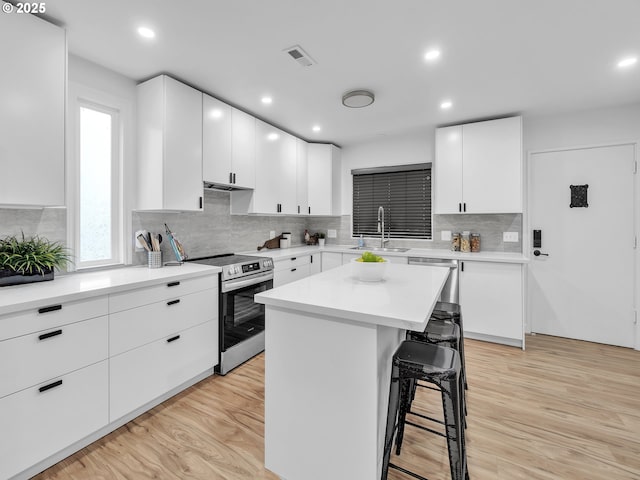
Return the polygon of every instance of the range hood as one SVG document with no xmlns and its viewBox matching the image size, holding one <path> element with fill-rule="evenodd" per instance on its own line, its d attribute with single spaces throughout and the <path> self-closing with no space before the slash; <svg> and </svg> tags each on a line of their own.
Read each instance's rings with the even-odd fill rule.
<svg viewBox="0 0 640 480">
<path fill-rule="evenodd" d="M 250 189 L 231 184 L 220 183 L 208 181 L 204 180 L 203 183 L 204 189 L 211 190 L 227 191 L 244 190 L 250 190 Z"/>
</svg>

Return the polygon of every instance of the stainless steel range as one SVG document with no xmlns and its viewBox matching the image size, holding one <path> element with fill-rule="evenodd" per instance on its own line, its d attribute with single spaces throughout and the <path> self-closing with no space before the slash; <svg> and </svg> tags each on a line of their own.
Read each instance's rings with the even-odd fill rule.
<svg viewBox="0 0 640 480">
<path fill-rule="evenodd" d="M 219 337 L 220 361 L 216 371 L 224 375 L 237 366 L 264 350 L 264 336 L 265 320 L 264 305 L 254 302 L 253 295 L 273 288 L 273 260 L 268 258 L 244 255 L 225 254 L 188 260 L 198 263 L 222 267 L 219 284 Z"/>
</svg>

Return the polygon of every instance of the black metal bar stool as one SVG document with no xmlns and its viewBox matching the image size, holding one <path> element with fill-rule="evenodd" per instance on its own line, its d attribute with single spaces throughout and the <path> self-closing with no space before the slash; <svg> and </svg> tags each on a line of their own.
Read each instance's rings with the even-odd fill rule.
<svg viewBox="0 0 640 480">
<path fill-rule="evenodd" d="M 460 305 L 457 303 L 437 301 L 430 319 L 444 320 L 448 320 L 458 325 L 460 329 L 460 338 L 458 350 L 460 354 L 463 380 L 465 390 L 468 389 L 465 361 L 464 346 L 464 332 L 462 314 Z"/>
<path fill-rule="evenodd" d="M 463 421 L 462 394 L 460 376 L 461 367 L 459 354 L 456 350 L 449 347 L 409 340 L 404 340 L 394 354 L 392 370 L 382 472 L 382 480 L 387 480 L 388 468 L 393 468 L 421 480 L 427 480 L 425 477 L 398 466 L 390 462 L 394 434 L 396 438 L 396 454 L 400 455 L 403 438 L 405 423 L 446 438 L 452 480 L 465 480 L 469 478 L 467 470 Z M 441 393 L 444 421 L 440 422 L 444 428 L 444 433 L 407 421 L 406 416 L 410 411 L 411 389 L 419 380 L 436 386 Z"/>
</svg>

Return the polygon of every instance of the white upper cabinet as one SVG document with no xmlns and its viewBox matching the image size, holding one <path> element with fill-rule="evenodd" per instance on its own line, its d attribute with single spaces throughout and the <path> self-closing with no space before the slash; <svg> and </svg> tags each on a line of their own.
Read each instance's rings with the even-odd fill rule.
<svg viewBox="0 0 640 480">
<path fill-rule="evenodd" d="M 289 134 L 260 120 L 256 120 L 256 180 L 255 189 L 248 198 L 246 192 L 232 192 L 232 213 L 291 214 L 297 214 L 297 192 L 296 188 L 297 174 L 297 153 L 296 138 Z M 236 199 L 241 197 L 247 200 L 245 208 L 236 209 L 234 205 Z"/>
<path fill-rule="evenodd" d="M 255 118 L 208 95 L 203 94 L 203 117 L 202 121 L 203 133 L 203 178 L 204 182 L 226 187 L 243 188 L 253 189 L 255 185 Z"/>
<path fill-rule="evenodd" d="M 0 19 L 0 45 L 4 46 L 2 56 L 2 74 L 0 80 L 0 167 L 11 180 L 5 181 L 0 189 L 0 205 L 61 206 L 65 204 L 65 170 L 64 145 L 66 54 L 65 30 L 32 15 L 22 14 L 1 14 Z"/>
<path fill-rule="evenodd" d="M 436 129 L 435 197 L 435 214 L 455 213 L 521 213 L 523 208 L 522 191 L 522 129 L 521 116 Z"/>
<path fill-rule="evenodd" d="M 309 207 L 308 212 L 312 215 L 340 215 L 341 211 L 341 200 L 340 161 L 341 157 L 339 148 L 333 145 L 327 144 L 309 144 L 308 151 L 308 167 L 307 171 L 308 181 L 308 203 Z"/>
<path fill-rule="evenodd" d="M 309 209 L 308 202 L 308 143 L 300 139 L 296 139 L 297 155 L 296 175 L 297 177 L 296 187 L 297 197 L 297 213 L 302 214 L 307 214 Z"/>
<path fill-rule="evenodd" d="M 255 178 L 256 170 L 255 166 L 256 156 L 256 118 L 232 107 L 231 120 L 232 118 L 232 173 L 233 185 L 238 188 L 247 188 L 251 189 L 255 187 Z"/>
<path fill-rule="evenodd" d="M 137 209 L 145 210 L 201 211 L 203 207 L 202 148 L 202 93 L 163 74 L 138 85 L 138 198 Z"/>
<path fill-rule="evenodd" d="M 232 107 L 208 95 L 203 94 L 202 122 L 203 138 L 203 181 L 219 184 L 232 184 Z"/>
</svg>

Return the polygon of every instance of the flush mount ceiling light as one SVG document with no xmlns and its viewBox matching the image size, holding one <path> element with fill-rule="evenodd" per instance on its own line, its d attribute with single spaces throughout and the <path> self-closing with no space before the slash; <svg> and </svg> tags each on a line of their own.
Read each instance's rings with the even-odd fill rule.
<svg viewBox="0 0 640 480">
<path fill-rule="evenodd" d="M 272 104 L 272 98 L 268 96 L 264 96 L 263 98 L 262 96 L 261 102 L 266 105 L 268 105 Z"/>
<path fill-rule="evenodd" d="M 366 90 L 354 90 L 344 94 L 342 98 L 342 102 L 344 106 L 351 108 L 360 108 L 365 107 L 370 105 L 374 102 L 375 98 L 374 94 L 370 91 Z"/>
<path fill-rule="evenodd" d="M 312 128 L 313 131 L 315 132 L 319 132 L 321 129 L 322 128 L 318 125 L 314 125 Z"/>
<path fill-rule="evenodd" d="M 450 109 L 452 106 L 452 102 L 449 100 L 445 100 L 440 104 L 440 108 L 446 110 L 446 109 Z"/>
<path fill-rule="evenodd" d="M 429 50 L 425 55 L 425 60 L 430 61 L 436 60 L 436 59 L 440 57 L 440 51 L 436 49 L 431 49 L 433 50 Z"/>
</svg>

